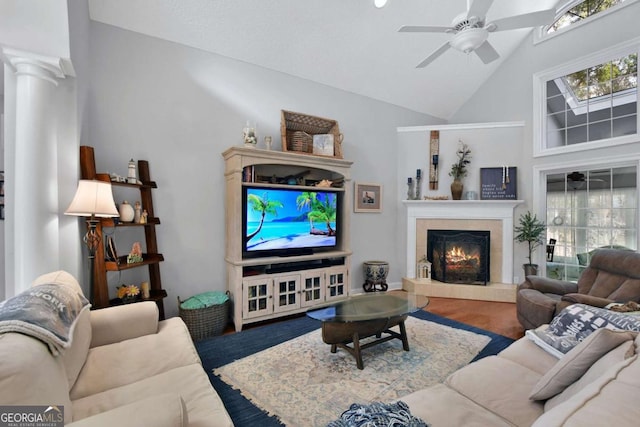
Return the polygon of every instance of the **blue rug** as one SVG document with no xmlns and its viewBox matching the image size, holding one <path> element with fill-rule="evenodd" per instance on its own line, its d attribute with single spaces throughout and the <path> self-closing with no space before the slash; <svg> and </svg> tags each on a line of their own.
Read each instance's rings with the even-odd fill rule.
<svg viewBox="0 0 640 427">
<path fill-rule="evenodd" d="M 283 426 L 275 417 L 271 417 L 255 406 L 241 394 L 239 390 L 235 390 L 212 373 L 214 369 L 263 350 L 310 332 L 320 327 L 320 322 L 303 316 L 292 319 L 257 327 L 233 334 L 215 337 L 197 342 L 196 346 L 204 367 L 214 388 L 220 396 L 236 427 L 251 426 Z M 476 333 L 485 335 L 491 338 L 490 342 L 473 360 L 496 354 L 514 341 L 509 338 L 423 311 L 419 311 L 411 315 L 417 318 Z"/>
</svg>

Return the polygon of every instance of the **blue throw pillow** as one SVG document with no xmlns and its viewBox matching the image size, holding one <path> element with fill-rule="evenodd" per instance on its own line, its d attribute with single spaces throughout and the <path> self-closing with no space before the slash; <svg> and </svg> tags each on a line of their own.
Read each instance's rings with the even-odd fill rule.
<svg viewBox="0 0 640 427">
<path fill-rule="evenodd" d="M 411 415 L 408 405 L 401 401 L 390 404 L 386 404 L 379 402 L 374 402 L 368 405 L 364 405 L 355 403 L 346 411 L 342 414 L 338 420 L 329 423 L 326 427 L 382 427 L 395 426 L 418 427 L 429 427 L 426 423 L 420 419 Z"/>
</svg>

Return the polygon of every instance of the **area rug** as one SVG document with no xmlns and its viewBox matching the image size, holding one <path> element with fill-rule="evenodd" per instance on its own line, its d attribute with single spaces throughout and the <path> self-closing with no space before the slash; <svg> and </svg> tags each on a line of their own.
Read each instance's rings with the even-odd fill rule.
<svg viewBox="0 0 640 427">
<path fill-rule="evenodd" d="M 299 315 L 276 322 L 243 330 L 242 332 L 213 337 L 196 342 L 196 347 L 205 369 L 214 388 L 221 398 L 236 427 L 278 427 L 284 425 L 274 416 L 270 416 L 244 397 L 241 392 L 223 381 L 213 373 L 215 369 L 320 328 L 321 323 L 303 315 Z M 410 316 L 459 329 L 466 330 L 489 337 L 491 341 L 472 361 L 491 355 L 496 354 L 512 343 L 512 339 L 456 321 L 424 311 L 418 311 Z M 338 414 L 348 408 L 351 402 L 344 402 L 335 410 Z"/>
<path fill-rule="evenodd" d="M 320 330 L 316 330 L 268 349 L 215 369 L 214 373 L 266 412 L 279 418 L 282 423 L 288 426 L 325 426 L 340 415 L 351 403 L 390 402 L 412 392 L 440 382 L 452 372 L 469 363 L 491 340 L 487 336 L 415 318 L 410 316 L 405 323 L 411 351 L 403 351 L 401 340 L 392 340 L 367 349 L 363 351 L 364 370 L 357 370 L 354 357 L 340 348 L 336 353 L 331 353 L 329 345 L 323 343 Z"/>
</svg>

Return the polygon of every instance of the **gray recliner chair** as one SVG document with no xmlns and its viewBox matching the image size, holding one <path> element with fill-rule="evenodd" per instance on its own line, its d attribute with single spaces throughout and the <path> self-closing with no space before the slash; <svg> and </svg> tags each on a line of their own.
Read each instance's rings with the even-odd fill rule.
<svg viewBox="0 0 640 427">
<path fill-rule="evenodd" d="M 549 323 L 564 308 L 575 303 L 580 303 L 602 308 L 613 302 L 625 303 L 631 301 L 640 303 L 640 253 L 629 251 L 613 249 L 598 249 L 592 255 L 589 266 L 583 271 L 576 283 L 536 276 L 527 276 L 524 282 L 518 286 L 516 299 L 517 313 L 518 320 L 525 329 L 534 329 L 541 325 Z"/>
</svg>

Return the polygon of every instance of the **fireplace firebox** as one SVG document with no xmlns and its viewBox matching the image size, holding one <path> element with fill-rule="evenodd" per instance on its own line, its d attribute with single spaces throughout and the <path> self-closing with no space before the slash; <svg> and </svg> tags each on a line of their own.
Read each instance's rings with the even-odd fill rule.
<svg viewBox="0 0 640 427">
<path fill-rule="evenodd" d="M 476 230 L 472 231 L 466 230 L 427 230 L 427 258 L 432 264 L 432 279 L 445 283 L 486 285 L 490 280 L 490 231 Z"/>
</svg>

